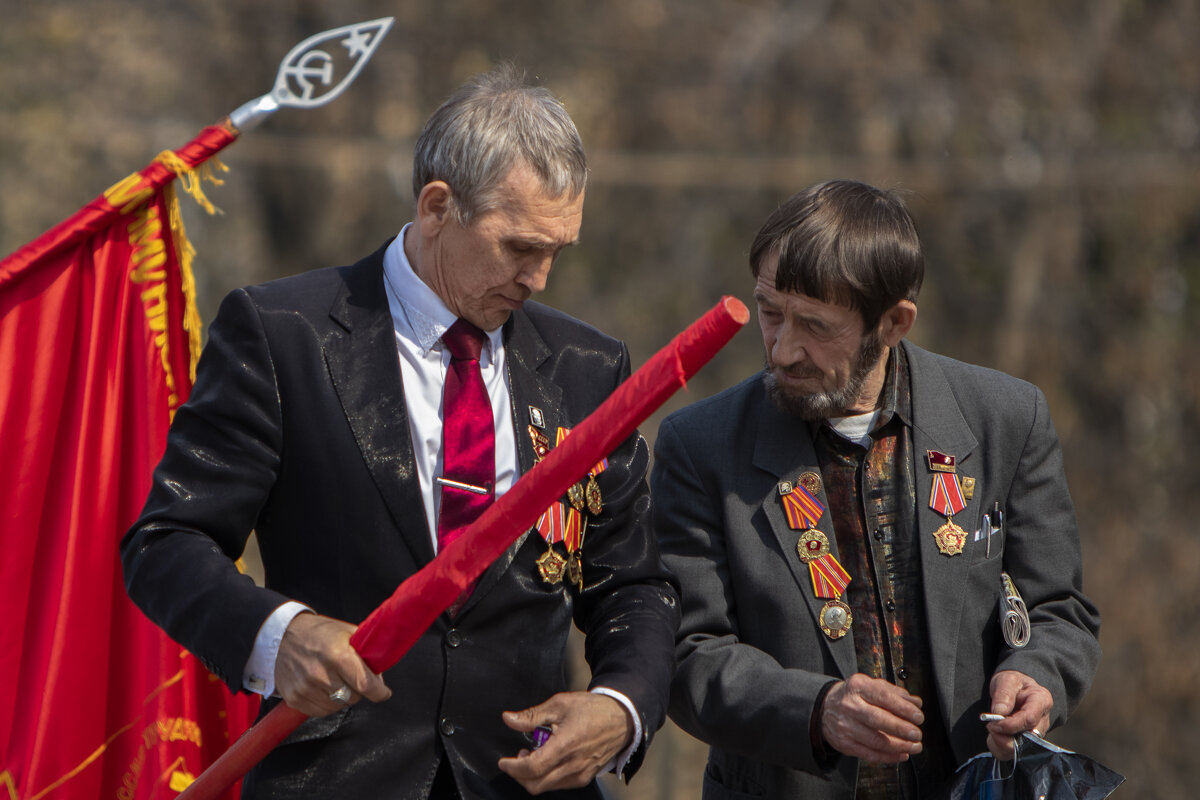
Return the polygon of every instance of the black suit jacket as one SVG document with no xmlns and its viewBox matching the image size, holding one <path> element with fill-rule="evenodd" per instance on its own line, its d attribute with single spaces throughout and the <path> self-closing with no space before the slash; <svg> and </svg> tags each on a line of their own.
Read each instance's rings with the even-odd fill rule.
<svg viewBox="0 0 1200 800">
<path fill-rule="evenodd" d="M 236 690 L 261 623 L 286 599 L 300 600 L 325 615 L 358 623 L 434 555 L 418 483 L 393 328 L 383 287 L 383 248 L 353 266 L 321 270 L 233 292 L 225 299 L 211 329 L 191 397 L 177 414 L 143 514 L 121 543 L 127 589 L 146 614 Z M 644 738 L 626 773 L 635 770 L 651 734 L 664 720 L 678 616 L 676 593 L 651 536 L 646 443 L 636 434 L 609 457 L 609 468 L 599 476 L 605 511 L 588 526 L 583 553 L 584 589 L 543 583 L 533 562 L 547 547 L 535 532 L 528 532 L 482 575 L 469 601 L 453 621 L 444 614 L 385 677 L 394 695 L 382 705 L 364 701 L 326 718 L 309 720 L 252 772 L 245 790 L 254 797 L 334 796 L 424 798 L 444 750 L 465 798 L 526 796 L 495 764 L 527 743 L 502 723 L 501 711 L 527 708 L 566 688 L 564 657 L 571 617 L 586 635 L 585 652 L 595 684 L 627 694 L 640 712 Z M 529 406 L 541 409 L 551 442 L 557 426 L 572 427 L 599 405 L 630 372 L 624 345 L 561 313 L 530 302 L 504 326 L 521 469 L 533 467 Z M 252 528 L 258 534 L 267 588 L 257 587 L 234 566 Z M 563 796 L 599 797 L 596 785 Z"/>
</svg>

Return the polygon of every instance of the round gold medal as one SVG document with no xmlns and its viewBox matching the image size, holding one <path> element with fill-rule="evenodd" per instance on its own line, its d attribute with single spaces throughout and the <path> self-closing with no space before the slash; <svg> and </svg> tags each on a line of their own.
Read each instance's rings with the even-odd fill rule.
<svg viewBox="0 0 1200 800">
<path fill-rule="evenodd" d="M 815 496 L 819 494 L 821 490 L 821 478 L 816 472 L 810 471 L 806 471 L 799 476 L 797 482 L 810 493 Z"/>
<path fill-rule="evenodd" d="M 848 632 L 853 621 L 853 617 L 850 607 L 839 600 L 829 600 L 822 608 L 819 617 L 821 630 L 832 640 L 840 639 Z"/>
<path fill-rule="evenodd" d="M 797 550 L 801 560 L 807 564 L 822 556 L 831 554 L 827 536 L 821 531 L 814 529 L 810 529 L 802 533 L 797 543 Z"/>
</svg>

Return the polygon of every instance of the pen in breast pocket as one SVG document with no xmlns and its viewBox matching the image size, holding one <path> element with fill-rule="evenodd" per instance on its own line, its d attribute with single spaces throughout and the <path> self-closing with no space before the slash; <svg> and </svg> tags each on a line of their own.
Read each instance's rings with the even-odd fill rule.
<svg viewBox="0 0 1200 800">
<path fill-rule="evenodd" d="M 985 557 L 990 557 L 990 548 L 991 522 L 989 514 L 985 512 L 982 516 L 980 521 L 979 530 L 975 538 L 976 542 L 982 536 L 985 540 Z"/>
<path fill-rule="evenodd" d="M 990 558 L 990 546 L 993 534 L 999 533 L 1003 527 L 1003 513 L 997 500 L 993 506 L 992 516 L 988 517 L 989 526 L 987 544 L 985 548 L 985 557 Z"/>
</svg>

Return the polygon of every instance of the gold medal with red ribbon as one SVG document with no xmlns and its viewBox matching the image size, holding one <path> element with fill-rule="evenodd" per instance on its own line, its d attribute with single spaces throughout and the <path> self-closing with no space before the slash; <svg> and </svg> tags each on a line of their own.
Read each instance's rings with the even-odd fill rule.
<svg viewBox="0 0 1200 800">
<path fill-rule="evenodd" d="M 952 520 L 953 515 L 962 511 L 967 505 L 956 472 L 956 460 L 954 456 L 930 450 L 927 454 L 927 463 L 933 474 L 933 481 L 929 503 L 931 509 L 947 518 L 947 522 L 936 530 L 933 534 L 940 553 L 949 556 L 962 554 L 968 534 Z"/>
<path fill-rule="evenodd" d="M 820 488 L 820 479 L 815 473 L 806 472 L 795 482 L 783 481 L 778 486 L 789 528 L 803 531 L 797 543 L 797 552 L 802 562 L 808 565 L 815 597 L 828 600 L 819 613 L 819 626 L 830 639 L 837 640 L 848 632 L 853 619 L 850 607 L 840 600 L 852 578 L 831 553 L 828 537 L 816 527 L 826 508 L 815 495 Z"/>
<path fill-rule="evenodd" d="M 548 544 L 548 551 L 536 561 L 539 573 L 545 582 L 556 585 L 565 577 L 582 589 L 582 570 L 581 553 L 588 521 L 584 512 L 597 516 L 602 510 L 602 498 L 595 476 L 607 469 L 608 463 L 605 457 L 588 472 L 586 483 L 582 480 L 569 487 L 565 500 L 555 501 L 539 518 L 535 526 L 539 534 Z M 540 461 L 549 451 L 551 445 L 547 435 L 531 424 L 528 429 L 532 442 L 536 460 Z M 554 445 L 561 444 L 570 432 L 568 428 L 558 427 Z M 563 543 L 567 553 L 565 558 L 558 554 L 552 546 L 559 542 Z"/>
</svg>

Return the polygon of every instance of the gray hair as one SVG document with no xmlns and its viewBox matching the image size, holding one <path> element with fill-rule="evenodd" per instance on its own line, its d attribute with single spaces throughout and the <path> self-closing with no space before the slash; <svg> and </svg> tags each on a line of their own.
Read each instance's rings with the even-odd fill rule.
<svg viewBox="0 0 1200 800">
<path fill-rule="evenodd" d="M 430 116 L 416 142 L 413 171 L 414 198 L 418 196 L 425 185 L 438 179 L 447 183 L 453 192 L 453 213 L 460 224 L 468 225 L 475 216 L 499 206 L 498 187 L 510 170 L 522 160 L 538 174 L 548 195 L 576 197 L 584 190 L 587 176 L 586 158 L 577 129 L 561 103 L 545 88 L 526 85 L 522 71 L 507 62 L 489 72 L 474 76 L 450 97 Z"/>
</svg>

